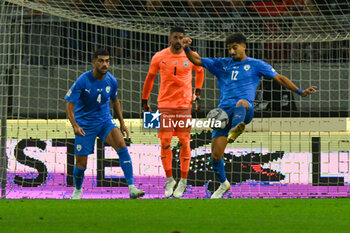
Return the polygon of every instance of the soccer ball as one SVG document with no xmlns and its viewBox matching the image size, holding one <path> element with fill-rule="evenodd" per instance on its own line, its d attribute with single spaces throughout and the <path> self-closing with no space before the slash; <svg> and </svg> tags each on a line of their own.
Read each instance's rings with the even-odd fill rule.
<svg viewBox="0 0 350 233">
<path fill-rule="evenodd" d="M 207 118 L 208 120 L 213 122 L 214 123 L 210 124 L 210 128 L 217 130 L 224 129 L 227 125 L 229 121 L 228 115 L 227 114 L 223 109 L 219 108 L 214 108 L 216 109 L 212 109 L 207 115 Z"/>
</svg>

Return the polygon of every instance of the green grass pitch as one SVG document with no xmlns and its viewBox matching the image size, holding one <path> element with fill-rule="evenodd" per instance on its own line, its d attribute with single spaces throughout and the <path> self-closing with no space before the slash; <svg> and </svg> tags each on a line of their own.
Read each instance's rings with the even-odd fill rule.
<svg viewBox="0 0 350 233">
<path fill-rule="evenodd" d="M 283 233 L 294 232 L 298 233 L 307 232 L 328 233 L 349 232 L 350 222 L 350 199 L 338 198 L 340 199 L 257 199 L 187 200 L 167 200 L 163 199 L 151 200 L 29 200 L 0 200 L 0 232 L 5 233 L 14 232 L 18 233 L 25 232 L 58 232 L 62 233 L 71 232 L 153 232 L 169 233 L 176 232 L 187 233 L 202 232 L 262 232 L 271 233 L 276 232 Z"/>
</svg>

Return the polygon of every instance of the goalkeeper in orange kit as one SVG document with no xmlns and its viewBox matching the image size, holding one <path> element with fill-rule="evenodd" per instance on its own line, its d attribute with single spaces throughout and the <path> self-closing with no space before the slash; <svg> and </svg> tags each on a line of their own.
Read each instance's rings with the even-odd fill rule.
<svg viewBox="0 0 350 233">
<path fill-rule="evenodd" d="M 190 138 L 190 128 L 182 127 L 178 125 L 172 125 L 169 121 L 185 121 L 191 117 L 192 100 L 195 100 L 197 112 L 200 108 L 199 101 L 200 93 L 204 79 L 204 71 L 202 67 L 193 65 L 187 58 L 183 48 L 184 29 L 180 27 L 175 27 L 171 29 L 169 38 L 170 46 L 156 53 L 152 58 L 151 64 L 143 87 L 142 100 L 142 106 L 144 111 L 150 111 L 148 100 L 156 75 L 160 70 L 160 85 L 158 99 L 158 108 L 161 112 L 162 122 L 160 131 L 158 135 L 161 142 L 161 159 L 165 173 L 167 178 L 165 186 L 165 197 L 169 197 L 173 195 L 176 198 L 180 198 L 183 194 L 187 185 L 187 179 L 191 157 Z M 181 178 L 176 189 L 174 190 L 176 183 L 172 173 L 172 163 L 173 155 L 170 147 L 171 141 L 173 136 L 177 136 L 181 145 L 180 154 Z M 195 70 L 195 90 L 194 95 L 192 89 L 192 70 Z M 167 122 L 168 125 L 164 126 L 163 122 Z"/>
</svg>

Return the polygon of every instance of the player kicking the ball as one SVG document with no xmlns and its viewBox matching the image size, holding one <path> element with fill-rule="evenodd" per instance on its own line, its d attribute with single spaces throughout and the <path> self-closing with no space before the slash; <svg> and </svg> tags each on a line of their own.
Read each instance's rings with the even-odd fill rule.
<svg viewBox="0 0 350 233">
<path fill-rule="evenodd" d="M 304 97 L 316 92 L 316 87 L 312 86 L 304 90 L 298 88 L 291 80 L 275 71 L 272 66 L 263 61 L 246 56 L 246 39 L 244 35 L 240 33 L 236 33 L 226 37 L 226 45 L 229 51 L 231 58 L 202 58 L 196 53 L 189 48 L 192 42 L 191 38 L 185 38 L 183 41 L 184 50 L 188 58 L 193 64 L 204 67 L 217 77 L 218 85 L 220 92 L 219 107 L 225 111 L 229 117 L 229 123 L 223 130 L 214 130 L 212 134 L 212 161 L 213 169 L 221 184 L 211 197 L 213 199 L 217 199 L 222 197 L 224 193 L 230 189 L 230 184 L 225 175 L 223 156 L 227 143 L 231 143 L 245 130 L 245 125 L 251 122 L 254 114 L 254 107 L 253 103 L 257 87 L 262 76 L 270 79 L 274 79 L 282 86 Z"/>
<path fill-rule="evenodd" d="M 170 47 L 164 49 L 158 52 L 153 56 L 147 77 L 143 86 L 142 101 L 142 106 L 144 111 L 150 111 L 148 103 L 148 98 L 152 89 L 154 80 L 160 69 L 160 85 L 158 99 L 158 108 L 162 115 L 162 119 L 178 121 L 186 121 L 186 115 L 190 118 L 193 98 L 192 83 L 192 70 L 195 70 L 195 99 L 199 100 L 200 91 L 204 80 L 204 71 L 202 67 L 195 66 L 188 60 L 182 47 L 182 41 L 184 37 L 184 29 L 180 27 L 175 27 L 171 29 L 169 39 L 170 43 Z M 187 185 L 187 179 L 191 157 L 190 138 L 190 128 L 173 127 L 166 129 L 161 123 L 161 128 L 158 136 L 161 142 L 161 160 L 167 178 L 165 186 L 165 198 L 172 196 L 179 199 L 183 194 Z M 171 141 L 173 136 L 177 136 L 181 145 L 180 154 L 181 178 L 174 192 L 176 182 L 172 174 L 172 163 L 173 155 L 170 147 Z M 196 100 L 197 111 L 199 108 L 199 104 Z M 180 115 L 185 117 L 175 117 Z"/>
<path fill-rule="evenodd" d="M 81 75 L 72 86 L 64 98 L 67 100 L 66 109 L 66 113 L 72 125 L 75 135 L 75 164 L 73 173 L 74 177 L 75 187 L 71 199 L 80 199 L 82 191 L 82 185 L 87 164 L 87 156 L 93 153 L 95 141 L 97 136 L 114 148 L 118 154 L 121 166 L 125 176 L 126 181 L 129 187 L 130 198 L 134 199 L 143 196 L 145 192 L 136 188 L 133 178 L 133 171 L 131 159 L 122 134 L 126 134 L 129 139 L 129 132 L 125 125 L 119 100 L 117 96 L 118 85 L 115 77 L 108 71 L 110 63 L 110 57 L 108 51 L 99 48 L 93 55 L 93 63 L 94 69 L 86 72 Z M 120 123 L 120 130 L 117 126 L 113 119 L 109 106 L 110 99 L 112 100 L 114 109 L 118 115 Z"/>
</svg>

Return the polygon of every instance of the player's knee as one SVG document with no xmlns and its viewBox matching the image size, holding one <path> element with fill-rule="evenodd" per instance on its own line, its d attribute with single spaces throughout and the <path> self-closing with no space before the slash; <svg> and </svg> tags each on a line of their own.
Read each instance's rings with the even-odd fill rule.
<svg viewBox="0 0 350 233">
<path fill-rule="evenodd" d="M 168 138 L 162 138 L 161 141 L 161 145 L 162 149 L 166 149 L 170 148 L 171 141 L 171 137 L 170 139 Z"/>
<path fill-rule="evenodd" d="M 179 143 L 181 147 L 182 148 L 186 148 L 190 147 L 190 139 L 186 138 L 181 138 L 179 139 Z"/>
<path fill-rule="evenodd" d="M 243 106 L 246 108 L 247 111 L 249 109 L 249 105 L 247 101 L 242 99 L 240 100 L 236 103 L 236 107 Z"/>
<path fill-rule="evenodd" d="M 212 150 L 212 159 L 213 161 L 217 161 L 221 159 L 223 155 L 223 152 L 222 152 L 218 150 Z"/>
<path fill-rule="evenodd" d="M 118 149 L 115 149 L 116 152 L 119 153 L 117 152 L 127 147 L 126 146 L 126 145 L 122 145 L 115 147 Z"/>
<path fill-rule="evenodd" d="M 218 154 L 214 154 L 213 152 L 212 156 L 212 160 L 215 161 L 219 161 L 221 159 L 219 155 Z"/>
<path fill-rule="evenodd" d="M 124 141 L 122 141 L 113 147 L 116 147 L 114 149 L 117 151 L 126 147 L 126 145 Z"/>
<path fill-rule="evenodd" d="M 220 161 L 221 160 L 221 156 L 218 154 L 214 154 L 213 152 L 212 156 L 212 160 L 215 162 Z"/>
<path fill-rule="evenodd" d="M 76 166 L 80 169 L 82 169 L 86 168 L 87 164 L 87 161 L 81 160 L 77 160 L 76 162 Z"/>
</svg>

